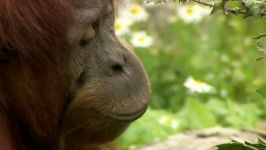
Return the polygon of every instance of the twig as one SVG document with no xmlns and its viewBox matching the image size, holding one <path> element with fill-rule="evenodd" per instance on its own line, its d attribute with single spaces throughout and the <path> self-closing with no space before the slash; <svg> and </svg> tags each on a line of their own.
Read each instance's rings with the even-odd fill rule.
<svg viewBox="0 0 266 150">
<path fill-rule="evenodd" d="M 252 39 L 260 39 L 264 37 L 266 37 L 266 34 L 261 34 L 257 36 Z"/>
<path fill-rule="evenodd" d="M 227 12 L 238 15 L 239 14 L 245 14 L 246 11 L 242 9 L 238 8 L 225 8 L 223 9 L 226 13 Z M 206 6 L 213 7 L 214 7 L 214 4 L 207 3 L 199 0 L 190 0 L 192 1 Z"/>
<path fill-rule="evenodd" d="M 259 61 L 266 58 L 266 55 L 263 56 L 259 58 L 257 58 L 257 61 Z"/>
<path fill-rule="evenodd" d="M 209 3 L 203 2 L 199 0 L 192 0 L 192 1 L 206 6 L 213 7 L 214 7 L 214 5 Z"/>
</svg>

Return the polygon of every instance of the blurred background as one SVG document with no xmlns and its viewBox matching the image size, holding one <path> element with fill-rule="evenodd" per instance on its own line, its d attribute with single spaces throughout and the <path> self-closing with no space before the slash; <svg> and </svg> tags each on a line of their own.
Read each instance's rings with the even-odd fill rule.
<svg viewBox="0 0 266 150">
<path fill-rule="evenodd" d="M 184 130 L 189 130 L 220 126 L 234 128 L 262 128 L 266 129 L 266 101 L 256 90 L 263 86 L 266 81 L 266 60 L 255 61 L 263 55 L 256 49 L 256 43 L 252 38 L 262 33 L 266 33 L 266 18 L 248 18 L 244 19 L 240 16 L 224 15 L 221 11 L 210 16 L 211 8 L 193 3 L 186 4 L 172 3 L 171 2 L 160 5 L 156 5 L 152 3 L 147 4 L 143 1 L 131 0 L 126 0 L 121 4 L 117 4 L 116 20 L 115 25 L 116 33 L 122 42 L 126 45 L 133 48 L 142 61 L 149 76 L 152 89 L 152 94 L 150 100 L 150 107 L 144 116 L 131 125 L 118 141 L 119 147 L 123 149 L 130 149 L 138 145 L 159 141 Z"/>
</svg>

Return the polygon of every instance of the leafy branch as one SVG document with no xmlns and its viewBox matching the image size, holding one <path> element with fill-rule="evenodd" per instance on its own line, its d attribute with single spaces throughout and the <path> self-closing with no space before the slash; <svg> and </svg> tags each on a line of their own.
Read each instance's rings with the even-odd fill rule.
<svg viewBox="0 0 266 150">
<path fill-rule="evenodd" d="M 241 14 L 245 14 L 246 11 L 244 9 L 238 8 L 231 8 L 223 7 L 222 10 L 226 13 L 231 13 L 236 15 Z M 213 4 L 205 2 L 198 0 L 190 0 L 192 1 L 203 5 L 208 6 L 213 8 L 212 12 L 213 14 L 216 10 L 215 6 L 216 8 L 217 6 L 214 5 L 216 4 Z M 218 8 L 221 8 L 220 7 L 219 5 Z M 218 9 L 216 9 L 218 10 L 220 9 Z"/>
<path fill-rule="evenodd" d="M 257 36 L 252 39 L 260 39 L 264 37 L 266 37 L 266 34 L 261 34 Z"/>
<path fill-rule="evenodd" d="M 266 15 L 266 0 L 213 0 L 209 2 L 204 1 L 200 0 L 179 0 L 179 2 L 190 2 L 190 1 L 194 2 L 207 6 L 212 7 L 212 13 L 214 13 L 220 10 L 224 11 L 226 14 L 229 13 L 237 15 L 241 14 L 245 17 L 253 16 L 258 17 L 265 17 Z M 149 4 L 149 2 L 153 2 L 157 4 L 159 3 L 166 2 L 166 0 L 146 0 Z M 237 7 L 229 7 L 228 4 L 232 2 L 237 2 L 241 6 Z M 178 0 L 174 0 L 172 1 L 176 1 Z"/>
</svg>

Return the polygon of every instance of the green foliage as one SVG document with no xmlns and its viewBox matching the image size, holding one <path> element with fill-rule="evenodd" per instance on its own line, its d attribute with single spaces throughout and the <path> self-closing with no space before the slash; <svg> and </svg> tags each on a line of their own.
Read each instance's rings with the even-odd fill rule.
<svg viewBox="0 0 266 150">
<path fill-rule="evenodd" d="M 266 83 L 263 87 L 257 90 L 263 97 L 264 98 L 266 98 Z"/>
<path fill-rule="evenodd" d="M 180 131 L 181 127 L 179 123 L 180 121 L 179 119 L 175 117 L 175 115 L 166 111 L 160 110 L 147 109 L 149 110 L 145 113 L 148 114 L 138 120 L 133 124 L 130 127 L 120 138 L 118 142 L 121 143 L 120 146 L 121 149 L 126 149 L 132 147 L 134 147 L 134 145 L 138 145 L 146 143 L 150 143 L 155 141 L 162 140 L 166 138 L 170 135 Z"/>
<path fill-rule="evenodd" d="M 262 113 L 259 109 L 258 105 L 256 103 L 240 104 L 237 103 L 231 100 L 222 101 L 218 99 L 214 98 L 212 98 L 212 99 L 208 101 L 206 105 L 207 105 L 208 109 L 212 111 L 212 112 L 216 117 L 218 121 L 219 119 L 219 123 L 227 126 L 231 126 L 239 128 L 250 128 L 254 126 L 259 119 Z"/>
<path fill-rule="evenodd" d="M 192 97 L 205 104 L 215 99 L 226 105 L 225 111 L 229 110 L 228 105 L 231 104 L 237 105 L 231 109 L 237 108 L 243 102 L 242 108 L 250 107 L 256 109 L 263 109 L 260 103 L 247 105 L 244 103 L 251 102 L 261 102 L 261 97 L 254 92 L 262 85 L 266 71 L 260 67 L 266 62 L 264 60 L 258 63 L 255 61 L 258 56 L 255 52 L 255 46 L 252 42 L 251 37 L 256 34 L 255 30 L 259 31 L 262 24 L 257 26 L 247 21 L 241 21 L 236 18 L 225 21 L 223 16 L 216 15 L 215 17 L 198 24 L 187 25 L 180 22 L 176 22 L 168 24 L 164 24 L 163 34 L 156 31 L 150 30 L 153 35 L 160 37 L 161 41 L 158 41 L 155 46 L 149 49 L 136 48 L 137 53 L 143 62 L 151 80 L 153 95 L 152 93 L 151 107 L 158 109 L 166 109 L 172 112 L 179 112 L 185 105 L 187 100 Z M 190 93 L 188 89 L 183 85 L 189 75 L 208 83 L 215 87 L 216 92 L 207 94 L 199 93 Z M 231 125 L 235 123 L 223 121 L 223 125 Z M 244 122 L 242 123 L 236 123 L 239 128 Z M 234 102 L 228 104 L 227 99 Z M 253 28 L 253 31 L 249 31 L 248 28 Z M 205 25 L 204 28 L 196 27 Z M 258 114 L 253 111 L 250 114 Z M 254 115 L 255 119 L 259 115 Z M 230 34 L 229 38 L 226 34 Z M 239 117 L 234 115 L 234 118 Z M 248 124 L 255 124 L 253 122 Z M 166 20 L 161 22 L 167 22 Z M 230 114 L 225 114 L 225 116 Z"/>
<path fill-rule="evenodd" d="M 184 129 L 200 129 L 214 126 L 218 124 L 223 124 L 228 126 L 232 126 L 240 128 L 249 128 L 254 126 L 254 125 L 259 119 L 261 112 L 256 104 L 246 104 L 240 105 L 232 101 L 223 101 L 216 99 L 211 99 L 205 104 L 198 99 L 192 98 L 194 97 L 190 97 L 186 100 L 185 104 L 179 113 L 170 113 L 166 110 L 161 110 L 149 109 L 144 116 L 131 125 L 127 131 L 122 136 L 119 140 L 120 145 L 122 149 L 126 149 L 131 147 L 135 145 L 139 145 L 149 143 L 167 138 L 170 135 L 172 135 Z"/>
<path fill-rule="evenodd" d="M 216 119 L 213 113 L 203 103 L 197 99 L 191 97 L 186 100 L 186 103 L 179 114 L 178 113 L 178 118 L 182 118 L 182 123 L 184 127 L 188 128 L 192 128 L 194 129 L 211 127 L 216 125 L 217 123 Z"/>
<path fill-rule="evenodd" d="M 254 144 L 248 142 L 242 143 L 235 141 L 234 141 L 230 143 L 222 144 L 217 146 L 218 150 L 265 150 L 266 148 L 266 143 L 265 143 L 261 140 L 259 140 L 258 143 Z"/>
</svg>

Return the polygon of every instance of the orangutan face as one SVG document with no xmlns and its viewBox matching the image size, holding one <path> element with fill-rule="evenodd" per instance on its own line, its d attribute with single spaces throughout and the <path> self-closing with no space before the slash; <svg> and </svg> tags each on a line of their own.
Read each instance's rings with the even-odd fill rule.
<svg viewBox="0 0 266 150">
<path fill-rule="evenodd" d="M 135 54 L 131 51 L 125 48 L 118 40 L 114 33 L 114 8 L 112 0 L 71 0 L 74 8 L 75 21 L 69 33 L 71 51 L 70 66 L 72 67 L 70 74 L 73 79 L 71 91 L 71 103 L 66 113 L 63 123 L 64 132 L 68 143 L 78 138 L 78 143 L 82 142 L 84 143 L 105 142 L 115 138 L 127 127 L 129 123 L 138 118 L 145 112 L 148 104 L 149 89 L 147 77 L 141 63 Z"/>
</svg>

